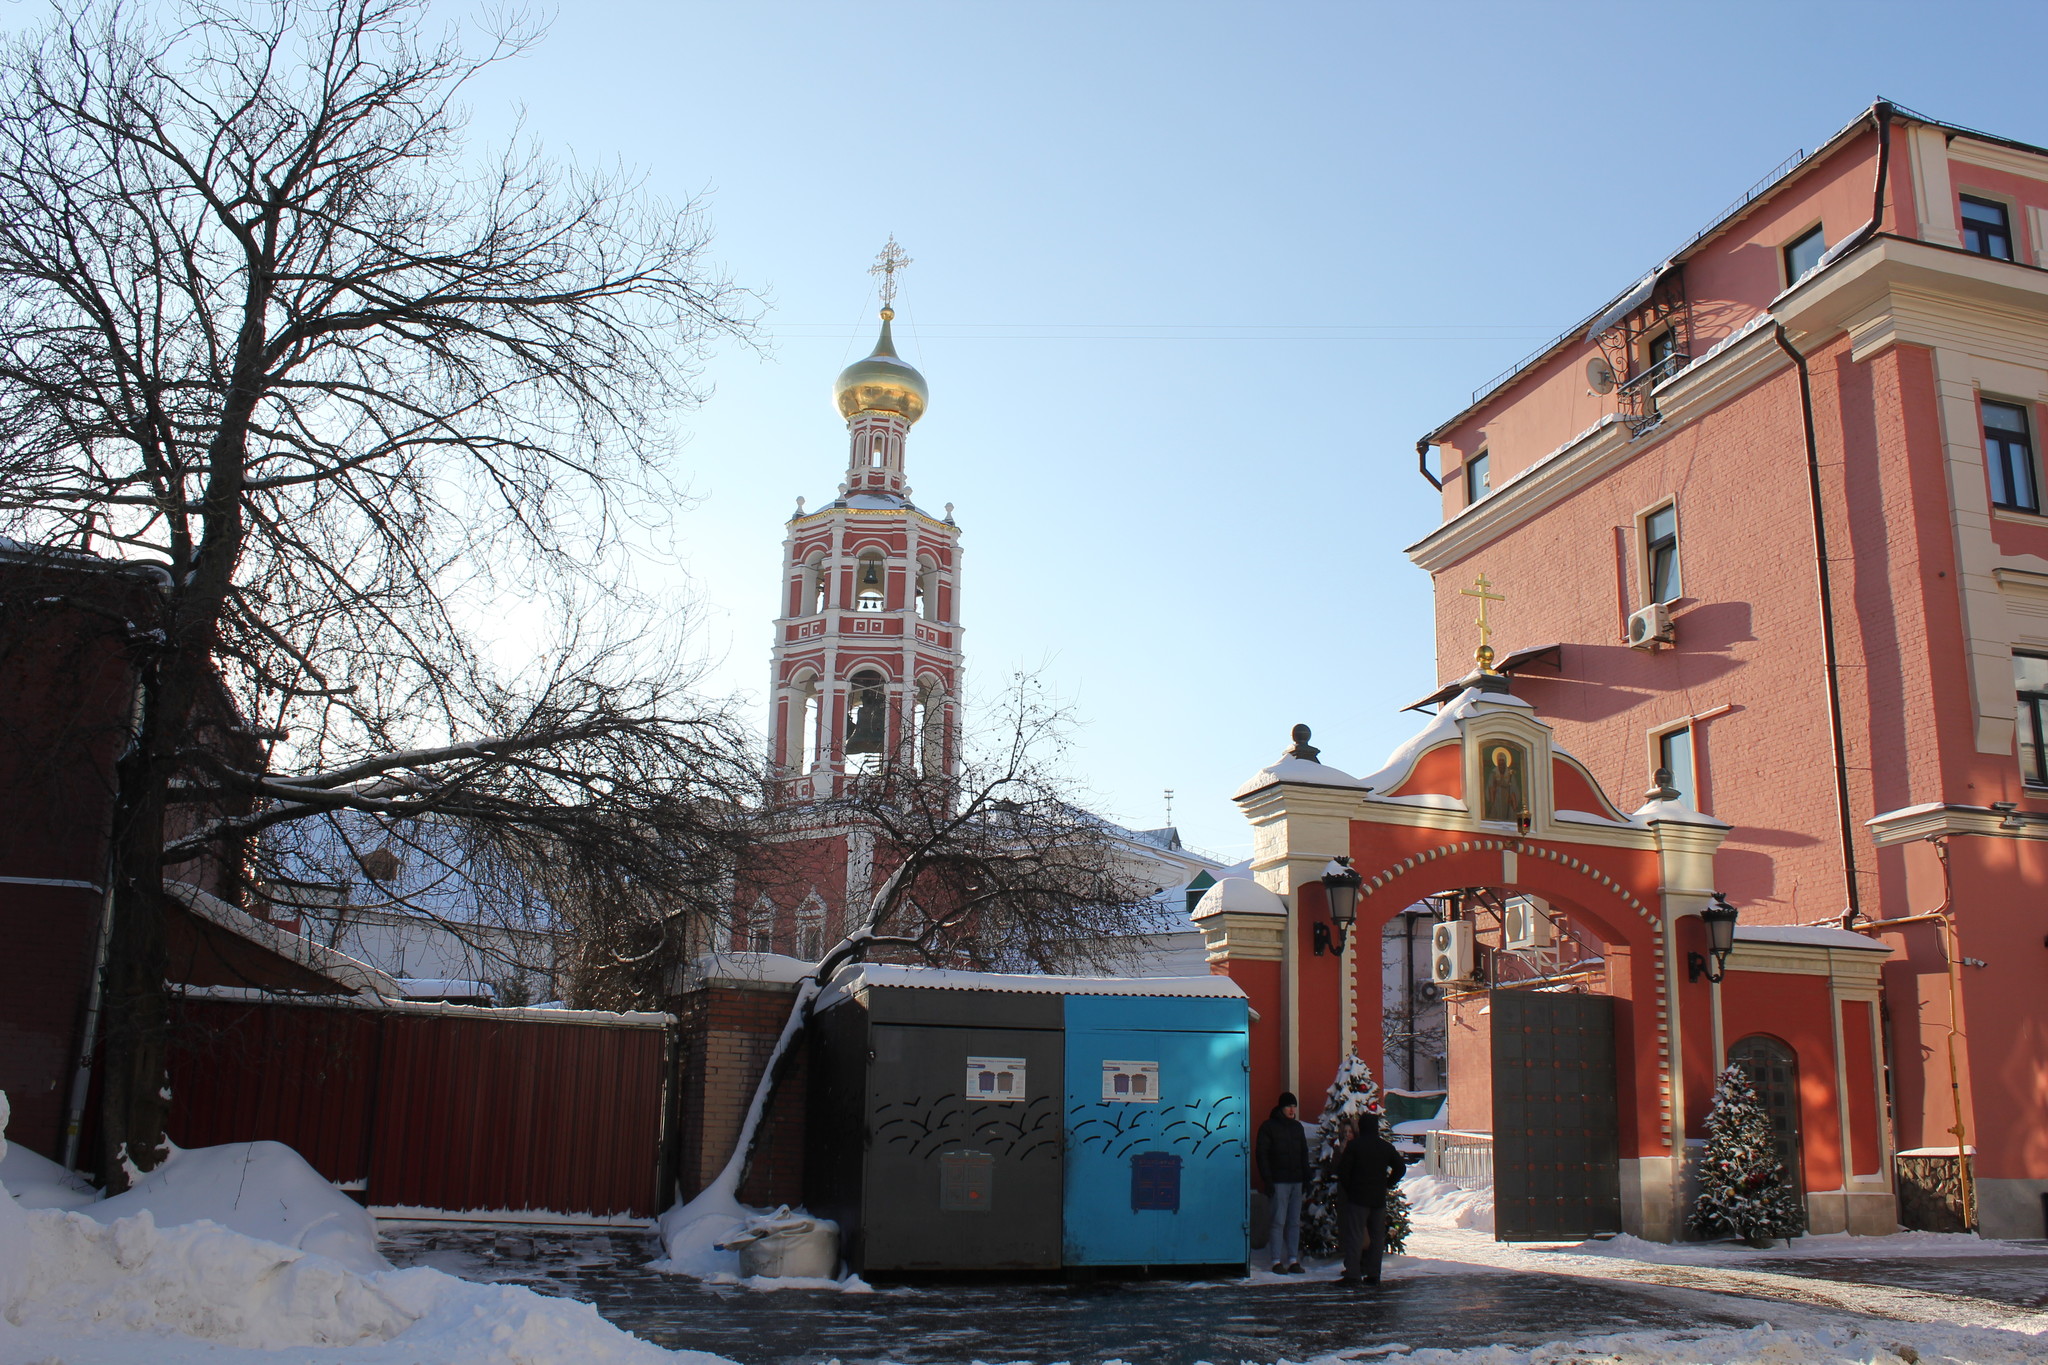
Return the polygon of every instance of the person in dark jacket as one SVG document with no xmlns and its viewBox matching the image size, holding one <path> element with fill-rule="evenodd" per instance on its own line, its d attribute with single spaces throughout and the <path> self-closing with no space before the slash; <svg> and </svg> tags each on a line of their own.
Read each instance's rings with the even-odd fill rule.
<svg viewBox="0 0 2048 1365">
<path fill-rule="evenodd" d="M 1400 1152 L 1378 1135 L 1376 1123 L 1363 1132 L 1348 1120 L 1339 1135 L 1344 1144 L 1333 1167 L 1339 1195 L 1339 1233 L 1343 1259 L 1342 1284 L 1379 1284 L 1382 1258 L 1386 1246 L 1388 1222 L 1386 1203 L 1389 1189 L 1402 1179 L 1407 1165 Z"/>
<path fill-rule="evenodd" d="M 1284 1091 L 1266 1121 L 1261 1125 L 1256 1140 L 1257 1172 L 1270 1191 L 1271 1215 L 1268 1244 L 1273 1274 L 1300 1273 L 1299 1250 L 1304 1185 L 1309 1175 L 1309 1152 L 1305 1133 L 1298 1120 L 1296 1095 Z"/>
</svg>

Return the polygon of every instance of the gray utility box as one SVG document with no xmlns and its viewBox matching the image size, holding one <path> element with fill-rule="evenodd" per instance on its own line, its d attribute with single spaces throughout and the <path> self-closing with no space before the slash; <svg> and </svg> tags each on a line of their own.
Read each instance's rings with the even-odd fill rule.
<svg viewBox="0 0 2048 1365">
<path fill-rule="evenodd" d="M 812 1213 L 840 1223 L 847 1263 L 858 1273 L 1057 1269 L 1062 1262 L 1064 1051 L 1061 995 L 871 985 L 833 1002 L 815 1017 L 807 1126 L 806 1203 Z"/>
</svg>

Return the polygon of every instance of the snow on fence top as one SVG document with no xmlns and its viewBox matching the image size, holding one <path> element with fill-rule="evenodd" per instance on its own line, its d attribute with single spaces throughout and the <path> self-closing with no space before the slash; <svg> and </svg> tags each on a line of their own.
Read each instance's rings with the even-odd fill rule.
<svg viewBox="0 0 2048 1365">
<path fill-rule="evenodd" d="M 820 1001 L 820 1008 L 872 987 L 885 986 L 976 991 L 1098 996 L 1194 997 L 1244 999 L 1244 990 L 1228 977 L 1212 975 L 1183 977 L 1109 978 L 983 973 L 934 968 L 863 963 L 840 973 Z"/>
<path fill-rule="evenodd" d="M 175 994 L 184 999 L 254 1002 L 341 1009 L 364 1009 L 382 1012 L 440 1016 L 477 1021 L 518 1021 L 554 1024 L 659 1029 L 674 1024 L 674 1017 L 664 1012 L 622 1012 L 602 1010 L 580 1010 L 548 1006 L 502 1007 L 473 1006 L 388 997 L 292 995 L 241 987 L 172 987 Z"/>
</svg>

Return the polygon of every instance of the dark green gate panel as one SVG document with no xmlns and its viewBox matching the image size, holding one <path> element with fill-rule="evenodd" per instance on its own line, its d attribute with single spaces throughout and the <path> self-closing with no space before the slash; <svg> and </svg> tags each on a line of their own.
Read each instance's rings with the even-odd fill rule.
<svg viewBox="0 0 2048 1365">
<path fill-rule="evenodd" d="M 1496 1240 L 1506 1241 L 1573 1240 L 1620 1230 L 1618 1117 L 1612 998 L 1606 996 L 1514 990 L 1490 991 Z"/>
</svg>

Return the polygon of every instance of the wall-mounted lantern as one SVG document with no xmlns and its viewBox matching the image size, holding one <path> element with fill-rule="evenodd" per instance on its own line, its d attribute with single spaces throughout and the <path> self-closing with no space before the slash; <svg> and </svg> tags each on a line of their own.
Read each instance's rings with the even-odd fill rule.
<svg viewBox="0 0 2048 1365">
<path fill-rule="evenodd" d="M 1714 892 L 1709 905 L 1699 913 L 1707 931 L 1709 954 L 1688 953 L 1689 982 L 1697 982 L 1703 975 L 1709 982 L 1718 984 L 1722 979 L 1734 944 L 1735 928 L 1739 912 L 1720 892 Z"/>
<path fill-rule="evenodd" d="M 1348 857 L 1338 857 L 1328 863 L 1320 879 L 1326 894 L 1329 922 L 1318 921 L 1313 930 L 1314 953 L 1319 956 L 1331 951 L 1341 955 L 1345 948 L 1351 927 L 1355 924 L 1362 874 L 1352 867 Z"/>
</svg>

